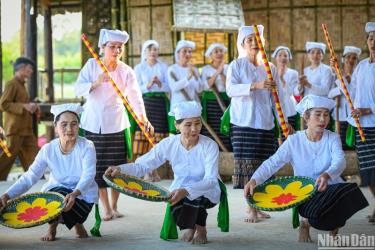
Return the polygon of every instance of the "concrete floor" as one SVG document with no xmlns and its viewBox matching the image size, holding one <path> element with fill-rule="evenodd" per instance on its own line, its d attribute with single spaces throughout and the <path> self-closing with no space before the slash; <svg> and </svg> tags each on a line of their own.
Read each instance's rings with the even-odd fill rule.
<svg viewBox="0 0 375 250">
<path fill-rule="evenodd" d="M 91 237 L 86 239 L 75 239 L 74 231 L 69 231 L 62 225 L 58 226 L 57 242 L 42 242 L 38 239 L 47 231 L 47 225 L 26 229 L 11 229 L 0 225 L 0 249 L 91 249 L 155 249 L 171 249 L 175 250 L 180 248 L 189 249 L 302 249 L 317 249 L 317 235 L 319 231 L 312 229 L 312 235 L 313 243 L 297 243 L 297 230 L 292 229 L 291 220 L 291 210 L 271 213 L 272 218 L 255 224 L 243 223 L 246 205 L 242 190 L 234 190 L 228 184 L 230 213 L 230 233 L 222 233 L 216 226 L 217 207 L 210 209 L 207 223 L 209 244 L 198 246 L 176 240 L 172 241 L 165 241 L 158 238 L 164 215 L 165 203 L 157 203 L 138 200 L 124 195 L 120 195 L 119 207 L 121 212 L 125 213 L 126 217 L 108 222 L 103 222 L 101 228 L 102 238 Z M 360 234 L 375 235 L 375 225 L 368 223 L 366 217 L 375 206 L 374 200 L 367 189 L 362 189 L 370 203 L 370 206 L 354 215 L 340 232 L 344 234 Z M 0 182 L 0 193 L 2 194 L 13 182 Z M 86 228 L 90 229 L 94 222 L 94 216 L 92 212 L 85 224 Z M 31 191 L 38 191 L 43 183 L 41 180 Z M 170 181 L 162 181 L 161 186 L 170 186 Z"/>
</svg>

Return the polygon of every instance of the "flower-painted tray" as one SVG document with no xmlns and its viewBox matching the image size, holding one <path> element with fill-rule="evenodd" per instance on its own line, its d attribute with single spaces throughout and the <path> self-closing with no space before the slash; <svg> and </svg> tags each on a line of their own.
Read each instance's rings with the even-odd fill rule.
<svg viewBox="0 0 375 250">
<path fill-rule="evenodd" d="M 140 199 L 157 202 L 166 201 L 169 199 L 169 191 L 159 186 L 149 182 L 143 180 L 136 177 L 123 174 L 121 174 L 114 177 L 103 175 L 103 178 L 108 185 L 118 191 L 124 194 Z"/>
<path fill-rule="evenodd" d="M 50 221 L 56 218 L 61 213 L 64 206 L 64 196 L 56 192 L 37 192 L 23 195 L 17 198 L 10 200 L 5 207 L 0 210 L 0 224 L 9 227 L 17 229 L 23 228 L 27 228 L 36 226 L 41 225 Z"/>
<path fill-rule="evenodd" d="M 268 181 L 258 186 L 254 190 L 253 195 L 248 197 L 247 201 L 249 205 L 260 210 L 269 211 L 281 211 L 301 205 L 303 203 L 313 196 L 316 192 L 315 184 L 315 180 L 311 178 L 307 177 L 295 176 L 287 176 L 285 177 L 279 177 Z"/>
</svg>

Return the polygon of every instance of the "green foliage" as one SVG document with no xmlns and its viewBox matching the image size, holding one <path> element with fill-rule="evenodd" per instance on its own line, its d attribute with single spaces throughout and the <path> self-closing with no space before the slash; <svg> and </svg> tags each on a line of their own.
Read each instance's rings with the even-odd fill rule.
<svg viewBox="0 0 375 250">
<path fill-rule="evenodd" d="M 19 58 L 20 50 L 19 35 L 17 34 L 8 42 L 6 42 L 2 43 L 2 49 L 3 55 L 2 53 L 3 67 L 3 81 L 5 82 L 10 80 L 13 76 L 13 68 L 12 63 L 18 56 Z"/>
</svg>

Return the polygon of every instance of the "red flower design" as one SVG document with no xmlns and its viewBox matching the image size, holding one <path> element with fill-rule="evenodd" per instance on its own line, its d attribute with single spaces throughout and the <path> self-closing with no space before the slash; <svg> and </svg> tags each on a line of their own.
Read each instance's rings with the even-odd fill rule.
<svg viewBox="0 0 375 250">
<path fill-rule="evenodd" d="M 17 215 L 17 219 L 26 222 L 36 221 L 40 219 L 43 216 L 47 215 L 48 211 L 48 209 L 47 208 L 43 208 L 39 206 L 35 206 L 37 207 L 31 207 L 26 209 L 24 212 Z"/>
<path fill-rule="evenodd" d="M 137 193 L 144 195 L 147 195 L 147 193 L 143 191 L 136 188 L 129 188 L 129 190 L 130 190 Z"/>
<path fill-rule="evenodd" d="M 290 193 L 284 194 L 286 193 L 283 193 L 277 197 L 274 197 L 272 200 L 273 203 L 277 203 L 278 205 L 287 204 L 293 201 L 298 197 Z"/>
</svg>

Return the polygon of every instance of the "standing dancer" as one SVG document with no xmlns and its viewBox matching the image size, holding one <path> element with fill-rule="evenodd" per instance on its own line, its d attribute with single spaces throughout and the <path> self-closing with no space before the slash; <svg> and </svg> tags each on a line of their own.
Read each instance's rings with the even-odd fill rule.
<svg viewBox="0 0 375 250">
<path fill-rule="evenodd" d="M 277 70 L 279 78 L 279 82 L 282 85 L 278 88 L 282 91 L 279 93 L 280 99 L 283 99 L 285 109 L 283 110 L 284 114 L 288 119 L 288 123 L 296 130 L 296 115 L 297 113 L 295 108 L 296 102 L 294 97 L 295 89 L 299 82 L 298 77 L 298 73 L 296 70 L 288 68 L 288 62 L 292 59 L 292 55 L 290 49 L 284 46 L 278 46 L 272 55 L 272 58 L 275 58 Z"/>
<path fill-rule="evenodd" d="M 169 103 L 166 94 L 169 94 L 169 89 L 167 75 L 168 66 L 158 59 L 159 47 L 159 43 L 154 40 L 147 40 L 142 47 L 141 61 L 134 69 L 136 74 L 137 80 L 143 95 L 143 99 L 145 106 L 146 112 L 150 122 L 154 126 L 155 134 L 155 141 L 158 142 L 169 135 L 168 117 L 169 107 Z M 138 126 L 134 136 L 133 151 L 133 157 L 135 159 L 149 151 L 153 145 L 151 145 L 141 131 Z M 155 169 L 152 173 L 148 173 L 145 177 L 146 180 L 155 181 L 160 181 L 160 177 Z"/>
<path fill-rule="evenodd" d="M 271 93 L 272 88 L 276 86 L 276 82 L 268 79 L 265 67 L 262 63 L 260 50 L 256 40 L 254 28 L 251 26 L 242 26 L 239 30 L 237 42 L 237 46 L 239 58 L 230 63 L 228 70 L 226 86 L 227 93 L 231 98 L 230 116 L 231 130 L 231 139 L 233 148 L 235 164 L 234 169 L 234 174 L 232 178 L 234 188 L 243 188 L 245 184 L 249 181 L 252 175 L 261 163 L 276 151 L 276 144 L 274 127 L 273 100 Z M 258 222 L 258 216 L 261 218 L 271 218 L 268 214 L 262 212 L 248 206 L 248 216 L 244 221 L 252 223 Z M 263 39 L 263 25 L 257 25 L 262 41 Z M 278 79 L 277 75 L 276 68 L 272 66 L 272 72 L 276 80 Z"/>
<path fill-rule="evenodd" d="M 356 130 L 356 148 L 358 156 L 361 177 L 363 186 L 368 186 L 368 187 L 375 198 L 375 22 L 368 22 L 365 27 L 365 31 L 367 34 L 367 44 L 370 55 L 369 58 L 363 59 L 357 66 L 352 76 L 350 85 L 351 87 L 351 93 L 353 97 L 355 110 L 350 114 L 354 117 L 359 117 L 366 139 L 365 143 L 362 141 L 358 132 L 358 127 Z M 369 222 L 375 222 L 375 208 L 373 212 L 369 217 Z M 352 126 L 356 126 L 354 119 L 352 118 L 348 119 L 348 121 Z"/>
<path fill-rule="evenodd" d="M 342 90 L 340 80 L 338 79 L 335 81 L 336 87 L 331 89 L 329 93 L 328 97 L 333 99 L 334 98 L 338 99 L 337 105 L 335 107 L 333 111 L 333 119 L 339 123 L 339 129 L 342 145 L 344 149 L 350 149 L 346 143 L 346 138 L 348 126 L 347 118 L 350 116 L 351 111 L 348 103 Z M 361 49 L 353 46 L 345 46 L 342 59 L 343 65 L 343 70 L 344 80 L 348 90 L 350 87 L 351 77 L 356 66 L 359 60 L 359 57 L 361 53 Z M 331 67 L 333 66 L 331 63 Z M 335 71 L 333 68 L 333 72 Z"/>
<path fill-rule="evenodd" d="M 103 205 L 105 213 L 102 220 L 106 221 L 123 216 L 117 209 L 117 202 L 120 194 L 111 188 L 112 197 L 112 201 L 110 205 L 107 190 L 107 185 L 102 177 L 106 169 L 109 165 L 126 163 L 127 159 L 126 157 L 127 147 L 131 147 L 131 145 L 126 145 L 124 135 L 124 130 L 130 126 L 126 111 L 121 99 L 116 93 L 110 83 L 108 75 L 102 72 L 102 70 L 94 59 L 89 59 L 82 69 L 75 85 L 76 95 L 85 97 L 86 101 L 85 108 L 81 118 L 81 128 L 84 130 L 86 138 L 94 142 L 96 150 L 97 164 L 96 176 L 95 179 L 99 187 L 99 198 Z M 137 115 L 146 125 L 146 130 L 153 130 L 147 119 L 141 93 L 134 71 L 127 65 L 120 60 L 124 50 L 124 46 L 130 36 L 125 31 L 101 29 L 98 46 L 103 54 L 102 61 L 110 72 L 111 78 L 115 80 L 120 90 L 128 99 L 132 105 Z"/>
<path fill-rule="evenodd" d="M 225 55 L 227 48 L 223 44 L 217 43 L 212 43 L 205 53 L 206 57 L 211 59 L 211 63 L 203 67 L 202 70 L 201 79 L 205 90 L 202 95 L 202 104 L 203 110 L 202 115 L 212 127 L 215 131 L 218 134 L 228 150 L 232 152 L 231 147 L 230 137 L 222 135 L 220 135 L 220 128 L 221 118 L 226 108 L 229 104 L 230 100 L 226 93 L 225 83 L 228 65 L 225 62 Z M 202 127 L 202 134 L 211 137 L 206 129 Z"/>
</svg>

